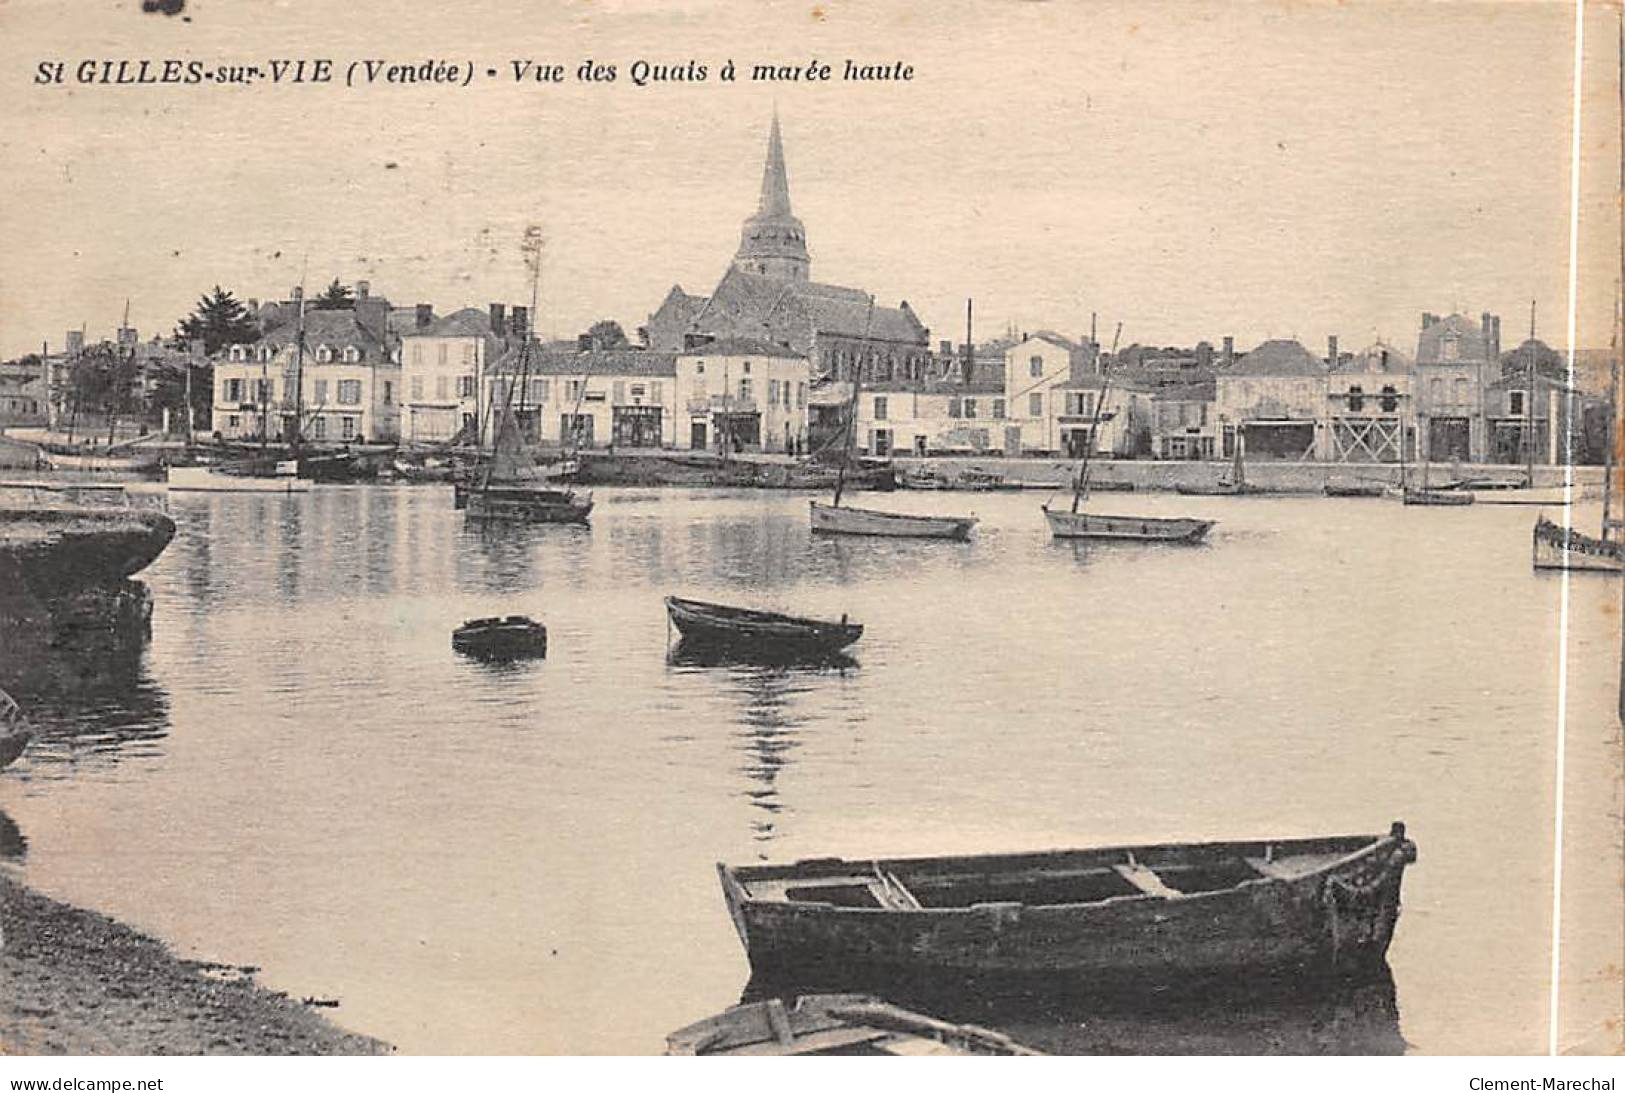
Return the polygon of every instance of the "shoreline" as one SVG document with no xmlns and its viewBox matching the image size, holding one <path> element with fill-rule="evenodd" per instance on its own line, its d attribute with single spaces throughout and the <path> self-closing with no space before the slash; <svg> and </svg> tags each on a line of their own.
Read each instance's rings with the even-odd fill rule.
<svg viewBox="0 0 1625 1093">
<path fill-rule="evenodd" d="M 280 1055 L 372 1055 L 393 1053 L 390 1044 L 340 1028 L 296 999 L 255 983 L 250 968 L 177 958 L 164 943 L 104 916 L 45 897 L 13 878 L 0 873 L 0 1055 Z"/>
</svg>

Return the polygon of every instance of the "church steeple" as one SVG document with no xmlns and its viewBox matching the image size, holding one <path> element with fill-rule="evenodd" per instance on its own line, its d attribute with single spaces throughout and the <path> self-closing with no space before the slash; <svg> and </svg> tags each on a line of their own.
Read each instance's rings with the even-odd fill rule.
<svg viewBox="0 0 1625 1093">
<path fill-rule="evenodd" d="M 741 235 L 741 244 L 732 264 L 742 271 L 791 280 L 806 281 L 810 279 L 810 261 L 805 242 L 805 230 L 801 222 L 792 214 L 779 120 L 775 109 L 771 124 L 758 211 L 744 222 Z"/>
</svg>

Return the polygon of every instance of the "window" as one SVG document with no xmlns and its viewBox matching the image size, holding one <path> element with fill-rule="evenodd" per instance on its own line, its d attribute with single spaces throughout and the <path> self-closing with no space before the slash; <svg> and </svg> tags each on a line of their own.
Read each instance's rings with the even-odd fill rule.
<svg viewBox="0 0 1625 1093">
<path fill-rule="evenodd" d="M 654 402 L 658 403 L 663 400 L 663 382 L 656 380 L 649 383 L 650 393 L 650 397 Z"/>
<path fill-rule="evenodd" d="M 614 380 L 612 384 L 613 405 L 625 405 L 625 392 L 626 386 L 624 380 Z"/>
<path fill-rule="evenodd" d="M 471 375 L 463 375 L 458 377 L 458 384 L 457 391 L 459 399 L 466 399 L 474 396 L 475 388 L 475 378 Z"/>
<path fill-rule="evenodd" d="M 342 405 L 359 405 L 361 401 L 361 380 L 339 380 L 337 386 L 337 402 Z M 353 418 L 344 418 L 347 420 L 353 422 Z"/>
<path fill-rule="evenodd" d="M 1440 353 L 1441 360 L 1452 361 L 1459 359 L 1459 344 L 1456 335 L 1447 335 L 1441 340 Z"/>
<path fill-rule="evenodd" d="M 462 361 L 465 366 L 473 364 L 474 354 L 474 346 L 472 342 L 465 342 L 462 347 Z"/>
<path fill-rule="evenodd" d="M 743 403 L 749 403 L 752 398 L 752 381 L 746 377 L 739 380 L 738 390 L 739 400 Z"/>
<path fill-rule="evenodd" d="M 239 379 L 228 379 L 223 381 L 223 388 L 222 401 L 234 403 L 242 401 L 243 381 Z"/>
<path fill-rule="evenodd" d="M 241 361 L 245 359 L 245 354 L 244 347 L 240 345 L 233 345 L 230 350 L 230 359 L 234 361 Z"/>
<path fill-rule="evenodd" d="M 777 405 L 779 401 L 779 380 L 770 378 L 768 381 L 768 396 L 767 400 L 769 405 Z"/>
<path fill-rule="evenodd" d="M 1510 400 L 1509 409 L 1510 414 L 1520 416 L 1525 413 L 1525 408 L 1524 404 L 1525 396 L 1525 392 L 1521 391 L 1514 391 L 1509 394 Z"/>
<path fill-rule="evenodd" d="M 1430 401 L 1437 403 L 1443 401 L 1444 397 L 1444 381 L 1440 378 L 1431 378 L 1429 385 Z"/>
<path fill-rule="evenodd" d="M 1457 378 L 1454 382 L 1454 398 L 1457 403 L 1464 404 L 1469 401 L 1469 382 L 1464 378 Z"/>
<path fill-rule="evenodd" d="M 356 363 L 360 361 L 361 357 L 360 351 L 353 346 L 347 346 L 344 351 L 343 358 L 347 363 Z"/>
<path fill-rule="evenodd" d="M 962 415 L 961 403 L 959 397 L 950 397 L 948 401 L 948 416 L 951 418 L 960 418 Z"/>
<path fill-rule="evenodd" d="M 312 425 L 312 435 L 316 440 L 325 439 L 327 421 L 325 416 L 318 415 L 313 418 Z"/>
<path fill-rule="evenodd" d="M 440 342 L 437 347 L 437 355 L 438 363 L 443 366 L 448 362 L 448 345 L 444 342 Z"/>
<path fill-rule="evenodd" d="M 797 387 L 797 408 L 804 408 L 806 404 L 806 390 L 807 386 L 805 382 L 798 382 Z"/>
<path fill-rule="evenodd" d="M 634 400 L 641 400 L 647 397 L 647 386 L 644 384 L 633 384 L 629 387 L 631 396 Z"/>
<path fill-rule="evenodd" d="M 1043 376 L 1043 357 L 1038 355 L 1032 355 L 1029 361 L 1029 376 L 1035 378 Z"/>
<path fill-rule="evenodd" d="M 1035 417 L 1039 417 L 1043 416 L 1043 397 L 1041 393 L 1033 393 L 1029 395 L 1029 416 Z"/>
<path fill-rule="evenodd" d="M 1085 391 L 1073 391 L 1066 394 L 1068 416 L 1088 416 L 1094 413 L 1094 393 Z"/>
<path fill-rule="evenodd" d="M 705 372 L 705 366 L 703 361 L 697 361 L 695 367 L 696 375 L 703 375 Z"/>
<path fill-rule="evenodd" d="M 968 419 L 977 417 L 977 400 L 973 398 L 967 398 L 963 400 L 963 416 Z"/>
<path fill-rule="evenodd" d="M 1382 411 L 1386 413 L 1391 413 L 1395 411 L 1397 406 L 1397 393 L 1396 388 L 1392 385 L 1385 385 L 1382 389 L 1382 397 L 1380 403 Z"/>
<path fill-rule="evenodd" d="M 546 378 L 532 378 L 530 382 L 530 402 L 539 405 L 548 401 L 550 394 L 550 380 Z"/>
<path fill-rule="evenodd" d="M 410 385 L 410 393 L 412 398 L 416 400 L 423 398 L 423 376 L 415 375 L 411 378 Z"/>
<path fill-rule="evenodd" d="M 258 359 L 263 362 L 268 362 L 272 356 L 272 348 L 268 345 L 262 345 L 259 350 L 258 355 Z"/>
<path fill-rule="evenodd" d="M 328 397 L 328 381 L 324 379 L 317 379 L 314 383 L 314 394 L 316 405 L 325 405 Z"/>
<path fill-rule="evenodd" d="M 332 357 L 332 353 L 328 346 L 324 344 L 318 347 L 316 351 L 316 358 L 319 363 L 327 363 L 331 361 Z"/>
<path fill-rule="evenodd" d="M 1006 415 L 1006 404 L 1004 399 L 1000 398 L 996 398 L 992 400 L 992 417 L 995 419 L 1003 419 Z"/>
<path fill-rule="evenodd" d="M 883 396 L 875 396 L 873 399 L 873 418 L 876 420 L 886 420 L 888 416 L 888 399 Z"/>
<path fill-rule="evenodd" d="M 387 380 L 383 382 L 383 392 L 382 403 L 387 406 L 393 404 L 393 394 L 392 381 Z"/>
<path fill-rule="evenodd" d="M 355 416 L 345 415 L 340 417 L 341 434 L 341 438 L 347 440 L 354 439 L 356 434 L 356 420 Z M 348 381 L 341 381 L 341 391 L 342 393 L 343 383 Z"/>
<path fill-rule="evenodd" d="M 749 375 L 751 372 L 751 362 L 747 361 L 743 361 L 742 371 L 744 375 Z"/>
<path fill-rule="evenodd" d="M 239 415 L 234 414 L 227 417 L 227 424 L 229 429 L 237 429 L 240 425 L 240 419 Z"/>
<path fill-rule="evenodd" d="M 422 344 L 415 339 L 412 348 L 412 359 L 413 363 L 421 364 L 423 359 Z M 420 393 L 414 392 L 414 396 Z"/>
<path fill-rule="evenodd" d="M 565 401 L 572 402 L 576 402 L 581 399 L 583 386 L 584 381 L 578 380 L 565 380 L 564 395 Z"/>
<path fill-rule="evenodd" d="M 256 381 L 257 395 L 256 401 L 260 404 L 269 404 L 273 399 L 273 381 L 269 379 L 264 379 Z"/>
<path fill-rule="evenodd" d="M 1350 412 L 1360 412 L 1363 408 L 1363 391 L 1360 385 L 1351 385 L 1348 390 L 1347 399 L 1347 406 Z"/>
<path fill-rule="evenodd" d="M 791 381 L 785 380 L 781 382 L 781 403 L 784 408 L 788 409 L 791 405 Z"/>
<path fill-rule="evenodd" d="M 448 398 L 449 392 L 449 380 L 446 375 L 440 374 L 435 377 L 435 397 L 439 400 L 444 400 Z"/>
</svg>

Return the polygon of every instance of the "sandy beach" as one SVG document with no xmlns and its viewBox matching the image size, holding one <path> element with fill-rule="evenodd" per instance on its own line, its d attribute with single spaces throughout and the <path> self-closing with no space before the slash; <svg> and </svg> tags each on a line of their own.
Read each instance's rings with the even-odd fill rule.
<svg viewBox="0 0 1625 1093">
<path fill-rule="evenodd" d="M 80 910 L 38 894 L 0 875 L 0 1053 L 17 1055 L 300 1054 L 384 1054 L 393 1050 L 388 1044 L 338 1028 L 310 1005 L 254 983 L 250 969 L 177 959 L 163 944 L 94 912 Z"/>
</svg>

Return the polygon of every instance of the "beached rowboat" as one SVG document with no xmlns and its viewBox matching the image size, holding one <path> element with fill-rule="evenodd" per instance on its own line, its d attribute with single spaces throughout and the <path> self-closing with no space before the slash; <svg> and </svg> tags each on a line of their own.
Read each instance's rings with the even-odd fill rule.
<svg viewBox="0 0 1625 1093">
<path fill-rule="evenodd" d="M 668 1056 L 785 1056 L 808 1055 L 956 1056 L 968 1055 L 1027 1056 L 1042 1054 L 1020 1045 L 1001 1033 L 971 1025 L 952 1024 L 889 1004 L 871 996 L 826 994 L 799 997 L 791 1007 L 777 998 L 735 1006 L 717 1015 L 677 1030 L 667 1037 Z"/>
<path fill-rule="evenodd" d="M 668 596 L 665 601 L 670 620 L 688 643 L 733 646 L 762 651 L 784 650 L 832 652 L 855 642 L 864 633 L 861 625 L 848 622 L 844 615 L 838 623 Z"/>
<path fill-rule="evenodd" d="M 1043 505 L 1043 510 L 1054 538 L 1176 543 L 1192 544 L 1202 541 L 1215 521 L 1190 518 L 1165 518 L 1109 515 L 1089 512 L 1071 512 L 1052 510 Z"/>
<path fill-rule="evenodd" d="M 811 528 L 817 533 L 909 538 L 923 538 L 965 540 L 977 521 L 977 517 L 959 517 L 904 514 L 811 502 Z"/>
<path fill-rule="evenodd" d="M 1288 972 L 1375 964 L 1384 955 L 1397 921 L 1401 877 L 1416 851 L 1397 822 L 1388 834 L 1237 842 L 1155 845 L 1000 855 L 852 861 L 825 858 L 787 865 L 717 866 L 727 905 L 758 981 L 833 988 L 910 977 L 1044 977 L 1082 984 L 1128 982 L 1146 986 L 1230 972 Z"/>
</svg>

